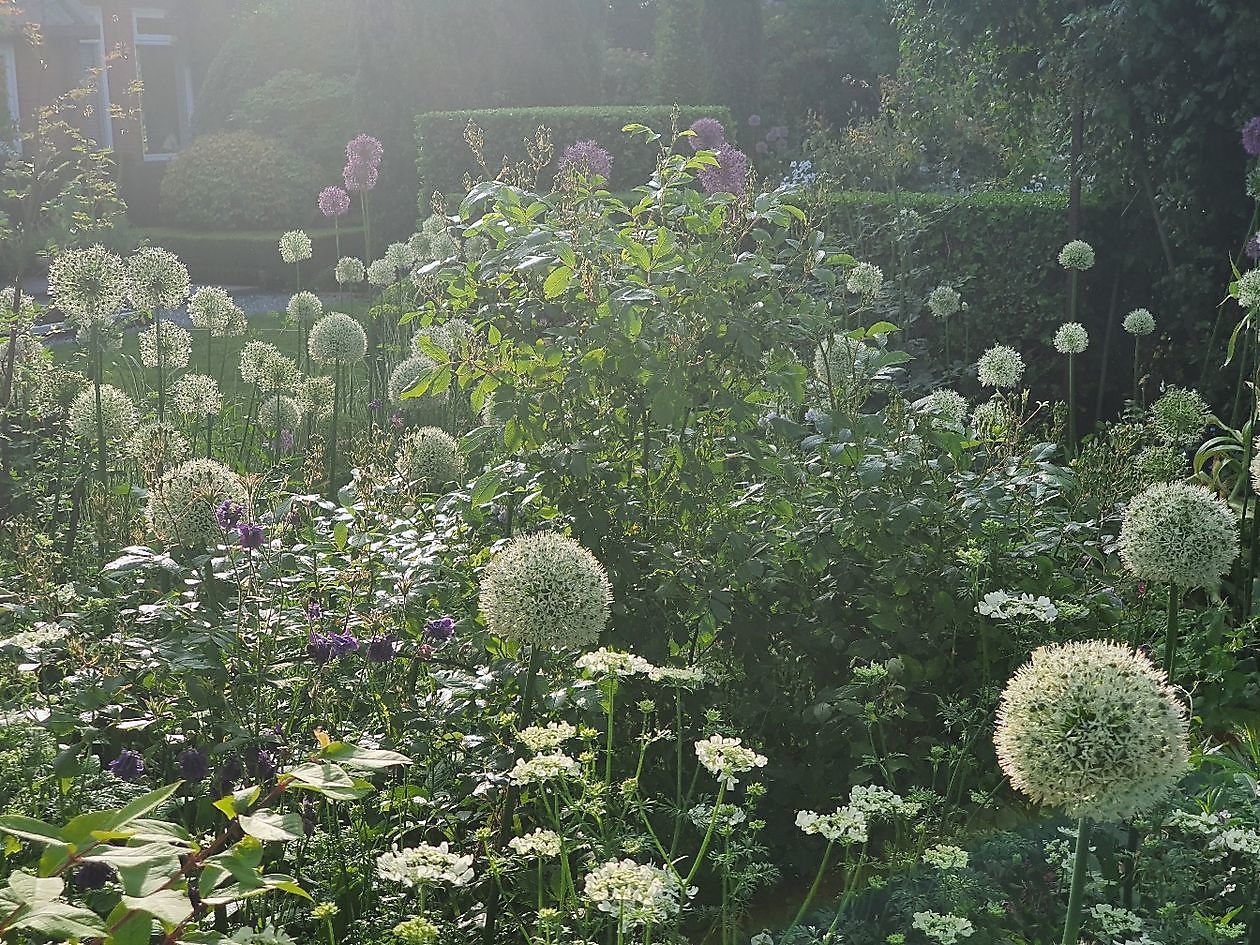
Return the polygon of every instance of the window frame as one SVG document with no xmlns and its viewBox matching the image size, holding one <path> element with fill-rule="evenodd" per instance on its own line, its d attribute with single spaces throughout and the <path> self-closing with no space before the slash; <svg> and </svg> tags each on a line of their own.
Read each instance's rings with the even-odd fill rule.
<svg viewBox="0 0 1260 945">
<path fill-rule="evenodd" d="M 140 20 L 156 20 L 169 21 L 170 10 L 154 7 L 133 7 L 131 20 L 136 76 L 143 82 L 140 54 L 141 48 L 147 46 L 177 49 L 179 45 L 176 33 L 153 33 L 140 31 Z M 186 142 L 192 109 L 191 82 L 187 65 L 177 60 L 175 88 L 181 146 Z M 144 103 L 142 90 L 140 98 L 141 146 L 143 161 L 148 162 L 160 162 L 169 161 L 177 157 L 179 152 L 148 151 L 144 130 Z"/>
</svg>

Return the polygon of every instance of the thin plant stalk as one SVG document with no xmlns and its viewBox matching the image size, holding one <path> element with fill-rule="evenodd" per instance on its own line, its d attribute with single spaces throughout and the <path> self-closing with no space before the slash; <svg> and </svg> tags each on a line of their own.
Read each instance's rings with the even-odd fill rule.
<svg viewBox="0 0 1260 945">
<path fill-rule="evenodd" d="M 335 494 L 335 482 L 337 462 L 337 446 L 339 413 L 340 409 L 342 369 L 340 359 L 334 365 L 334 393 L 328 450 L 328 495 L 331 499 Z"/>
<path fill-rule="evenodd" d="M 834 846 L 834 840 L 829 840 L 811 886 L 787 930 L 784 934 L 784 939 L 799 925 L 807 913 L 815 898 L 830 861 L 830 857 Z"/>
<path fill-rule="evenodd" d="M 1078 945 L 1081 922 L 1084 888 L 1088 862 L 1090 825 L 1088 820 L 1083 817 L 1079 821 L 1068 907 L 1061 945 Z"/>
<path fill-rule="evenodd" d="M 1135 407 L 1141 408 L 1142 404 L 1141 398 L 1140 369 L 1140 337 L 1135 335 L 1134 340 L 1133 375 L 1133 402 Z"/>
<path fill-rule="evenodd" d="M 1168 592 L 1166 636 L 1164 658 L 1164 669 L 1170 683 L 1174 681 L 1178 641 L 1178 625 L 1180 598 L 1180 589 L 1174 584 L 1170 583 Z"/>
<path fill-rule="evenodd" d="M 1068 453 L 1070 457 L 1075 457 L 1077 447 L 1076 424 L 1075 368 L 1075 354 L 1068 353 L 1068 412 L 1067 423 Z"/>
</svg>

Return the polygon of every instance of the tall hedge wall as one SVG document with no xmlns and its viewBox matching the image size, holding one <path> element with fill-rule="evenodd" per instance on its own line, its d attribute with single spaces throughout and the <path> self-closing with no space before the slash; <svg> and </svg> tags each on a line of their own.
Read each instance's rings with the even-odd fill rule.
<svg viewBox="0 0 1260 945">
<path fill-rule="evenodd" d="M 425 217 L 430 195 L 437 190 L 450 197 L 460 192 L 464 173 L 481 174 L 463 137 L 470 119 L 484 131 L 484 156 L 492 171 L 497 170 L 505 155 L 513 164 L 525 158 L 524 140 L 531 138 L 540 126 L 549 128 L 555 151 L 553 170 L 566 146 L 580 140 L 594 140 L 614 156 L 610 188 L 627 190 L 646 182 L 655 168 L 657 146 L 626 135 L 621 131 L 627 124 L 640 123 L 666 134 L 670 129 L 672 108 L 661 106 L 573 106 L 451 111 L 422 114 L 416 118 L 420 212 Z M 680 108 L 680 128 L 685 128 L 701 116 L 717 117 L 729 130 L 732 126 L 728 109 L 718 106 L 692 106 Z M 542 182 L 543 187 L 551 183 L 550 177 Z"/>
</svg>

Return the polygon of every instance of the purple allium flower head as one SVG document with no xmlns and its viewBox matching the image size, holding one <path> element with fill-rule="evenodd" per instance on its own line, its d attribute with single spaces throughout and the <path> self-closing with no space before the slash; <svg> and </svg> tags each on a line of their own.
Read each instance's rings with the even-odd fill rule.
<svg viewBox="0 0 1260 945">
<path fill-rule="evenodd" d="M 392 426 L 396 428 L 401 428 L 403 424 L 402 416 L 399 412 L 395 412 L 389 417 L 389 421 Z"/>
<path fill-rule="evenodd" d="M 381 410 L 382 406 L 382 402 L 379 398 L 375 398 L 369 402 L 369 409 L 374 412 Z"/>
<path fill-rule="evenodd" d="M 451 616 L 447 615 L 428 621 L 425 627 L 424 632 L 427 637 L 439 643 L 449 642 L 455 635 L 455 621 Z"/>
<path fill-rule="evenodd" d="M 200 748 L 190 748 L 180 753 L 178 760 L 181 776 L 185 780 L 191 782 L 199 782 L 207 776 L 209 767 L 208 762 L 208 756 L 205 750 Z"/>
<path fill-rule="evenodd" d="M 223 502 L 216 508 L 215 517 L 218 524 L 225 531 L 236 527 L 242 516 L 244 510 L 240 503 L 228 500 Z"/>
<path fill-rule="evenodd" d="M 762 120 L 760 114 L 751 114 L 748 119 L 748 125 L 751 127 L 756 128 L 760 127 Z"/>
<path fill-rule="evenodd" d="M 282 452 L 287 453 L 292 452 L 295 441 L 293 432 L 286 429 L 280 432 L 279 439 L 279 445 Z"/>
<path fill-rule="evenodd" d="M 613 156 L 592 139 L 574 142 L 565 149 L 559 163 L 559 170 L 564 171 L 570 169 L 578 173 L 598 176 L 606 180 L 610 178 L 613 161 Z"/>
<path fill-rule="evenodd" d="M 1260 115 L 1248 120 L 1241 130 L 1241 138 L 1244 149 L 1249 156 L 1260 156 Z"/>
<path fill-rule="evenodd" d="M 252 776 L 260 781 L 268 781 L 274 777 L 278 769 L 277 765 L 270 752 L 264 749 L 256 748 L 250 748 L 245 751 L 245 763 Z"/>
<path fill-rule="evenodd" d="M 1246 255 L 1253 260 L 1260 260 L 1260 233 L 1256 233 L 1247 243 L 1245 249 Z"/>
<path fill-rule="evenodd" d="M 346 158 L 349 163 L 360 163 L 375 167 L 378 166 L 383 156 L 383 146 L 378 139 L 365 133 L 361 133 L 347 143 L 346 150 Z"/>
<path fill-rule="evenodd" d="M 138 752 L 129 749 L 122 751 L 116 759 L 109 764 L 109 770 L 117 777 L 123 780 L 131 782 L 137 781 L 143 776 L 145 769 L 143 758 Z"/>
<path fill-rule="evenodd" d="M 343 216 L 348 212 L 351 202 L 350 195 L 342 188 L 334 185 L 325 188 L 319 193 L 318 204 L 321 213 L 327 218 L 335 218 Z"/>
<path fill-rule="evenodd" d="M 740 195 L 745 191 L 749 164 L 748 156 L 744 152 L 725 144 L 716 153 L 718 167 L 707 167 L 700 171 L 700 181 L 705 191 L 710 194 L 725 193 Z"/>
<path fill-rule="evenodd" d="M 688 139 L 693 151 L 707 150 L 716 151 L 725 145 L 726 141 L 724 127 L 717 119 L 710 117 L 704 117 L 696 120 L 689 128 L 695 135 Z"/>
<path fill-rule="evenodd" d="M 262 547 L 265 539 L 264 527 L 260 524 L 251 522 L 238 525 L 238 533 L 239 543 L 242 548 L 249 550 L 256 550 Z"/>
<path fill-rule="evenodd" d="M 388 663 L 396 657 L 395 639 L 392 635 L 376 636 L 369 641 L 366 649 L 365 656 L 368 662 L 377 663 Z"/>
<path fill-rule="evenodd" d="M 333 655 L 339 657 L 359 650 L 360 644 L 358 640 L 349 629 L 339 634 L 332 634 L 329 639 L 332 649 Z"/>
<path fill-rule="evenodd" d="M 106 863 L 89 861 L 84 863 L 75 870 L 72 876 L 74 884 L 81 890 L 95 890 L 103 887 L 116 876 L 114 868 Z"/>
<path fill-rule="evenodd" d="M 351 193 L 360 193 L 372 190 L 376 185 L 378 178 L 378 170 L 376 166 L 352 161 L 343 168 L 343 180 L 347 191 Z"/>
<path fill-rule="evenodd" d="M 306 649 L 308 658 L 319 664 L 327 663 L 332 659 L 334 650 L 332 637 L 325 633 L 319 633 L 312 631 L 309 635 Z"/>
</svg>

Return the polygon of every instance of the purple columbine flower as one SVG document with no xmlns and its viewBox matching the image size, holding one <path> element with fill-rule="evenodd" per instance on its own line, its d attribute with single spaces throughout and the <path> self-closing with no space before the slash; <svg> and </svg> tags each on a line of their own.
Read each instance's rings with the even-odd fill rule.
<svg viewBox="0 0 1260 945">
<path fill-rule="evenodd" d="M 724 127 L 717 119 L 710 117 L 703 117 L 694 121 L 689 130 L 693 132 L 694 136 L 688 139 L 693 151 L 707 150 L 716 151 L 725 145 L 726 141 Z"/>
<path fill-rule="evenodd" d="M 397 656 L 394 637 L 389 635 L 375 637 L 367 643 L 365 655 L 367 661 L 373 663 L 389 663 Z"/>
<path fill-rule="evenodd" d="M 352 161 L 343 168 L 343 180 L 347 191 L 351 193 L 363 193 L 371 190 L 376 186 L 379 172 L 376 166 Z"/>
<path fill-rule="evenodd" d="M 249 550 L 257 550 L 264 544 L 265 534 L 263 526 L 257 523 L 244 523 L 238 526 L 238 536 L 240 547 Z"/>
<path fill-rule="evenodd" d="M 427 622 L 424 631 L 426 636 L 439 643 L 449 642 L 455 635 L 455 621 L 451 616 L 447 615 Z"/>
<path fill-rule="evenodd" d="M 243 514 L 243 508 L 240 503 L 229 500 L 223 502 L 216 508 L 215 517 L 218 524 L 224 531 L 229 530 L 237 526 Z"/>
<path fill-rule="evenodd" d="M 1244 149 L 1249 156 L 1260 156 L 1260 115 L 1248 120 L 1241 130 L 1241 138 Z"/>
<path fill-rule="evenodd" d="M 718 167 L 707 167 L 700 171 L 699 178 L 704 189 L 708 194 L 727 193 L 738 195 L 745 193 L 749 163 L 749 158 L 744 152 L 725 144 L 716 153 Z"/>
<path fill-rule="evenodd" d="M 131 782 L 137 781 L 143 776 L 145 769 L 143 758 L 141 754 L 132 750 L 123 750 L 116 759 L 109 764 L 109 770 L 120 779 Z"/>
<path fill-rule="evenodd" d="M 72 875 L 74 884 L 81 890 L 94 890 L 102 888 L 117 875 L 114 868 L 105 862 L 87 861 L 77 868 Z"/>
<path fill-rule="evenodd" d="M 225 758 L 215 778 L 220 795 L 225 795 L 231 793 L 244 772 L 240 758 L 235 752 Z"/>
<path fill-rule="evenodd" d="M 305 613 L 308 619 L 314 621 L 320 619 L 323 615 L 322 607 L 317 600 L 309 600 L 305 607 Z"/>
<path fill-rule="evenodd" d="M 358 650 L 361 645 L 358 640 L 349 629 L 337 634 L 333 634 L 329 637 L 333 655 L 338 657 L 350 654 Z"/>
<path fill-rule="evenodd" d="M 264 782 L 273 778 L 278 770 L 278 766 L 270 753 L 266 749 L 252 748 L 246 750 L 245 755 L 246 766 L 254 778 Z"/>
<path fill-rule="evenodd" d="M 205 750 L 200 748 L 190 748 L 180 753 L 178 760 L 181 776 L 185 780 L 191 782 L 199 782 L 207 776 L 209 768 L 208 763 L 208 756 Z"/>
<path fill-rule="evenodd" d="M 1247 256 L 1253 260 L 1260 260 L 1260 233 L 1257 233 L 1248 241 L 1245 247 L 1245 252 Z"/>
<path fill-rule="evenodd" d="M 330 662 L 334 654 L 333 638 L 327 633 L 319 633 L 312 631 L 309 635 L 306 649 L 308 658 L 317 663 L 322 664 Z"/>
<path fill-rule="evenodd" d="M 350 208 L 351 200 L 349 195 L 343 188 L 333 185 L 325 188 L 319 193 L 318 204 L 321 213 L 327 218 L 338 218 L 346 214 Z"/>
<path fill-rule="evenodd" d="M 400 413 L 394 411 L 389 418 L 389 421 L 392 426 L 396 428 L 401 428 L 403 424 L 403 421 Z"/>
<path fill-rule="evenodd" d="M 349 141 L 346 147 L 346 158 L 349 163 L 359 163 L 374 166 L 378 166 L 383 156 L 383 146 L 379 139 L 365 133 L 361 133 Z"/>
<path fill-rule="evenodd" d="M 559 163 L 560 171 L 570 170 L 581 174 L 598 176 L 606 180 L 610 178 L 614 157 L 594 140 L 583 140 L 574 143 L 565 148 Z"/>
</svg>

